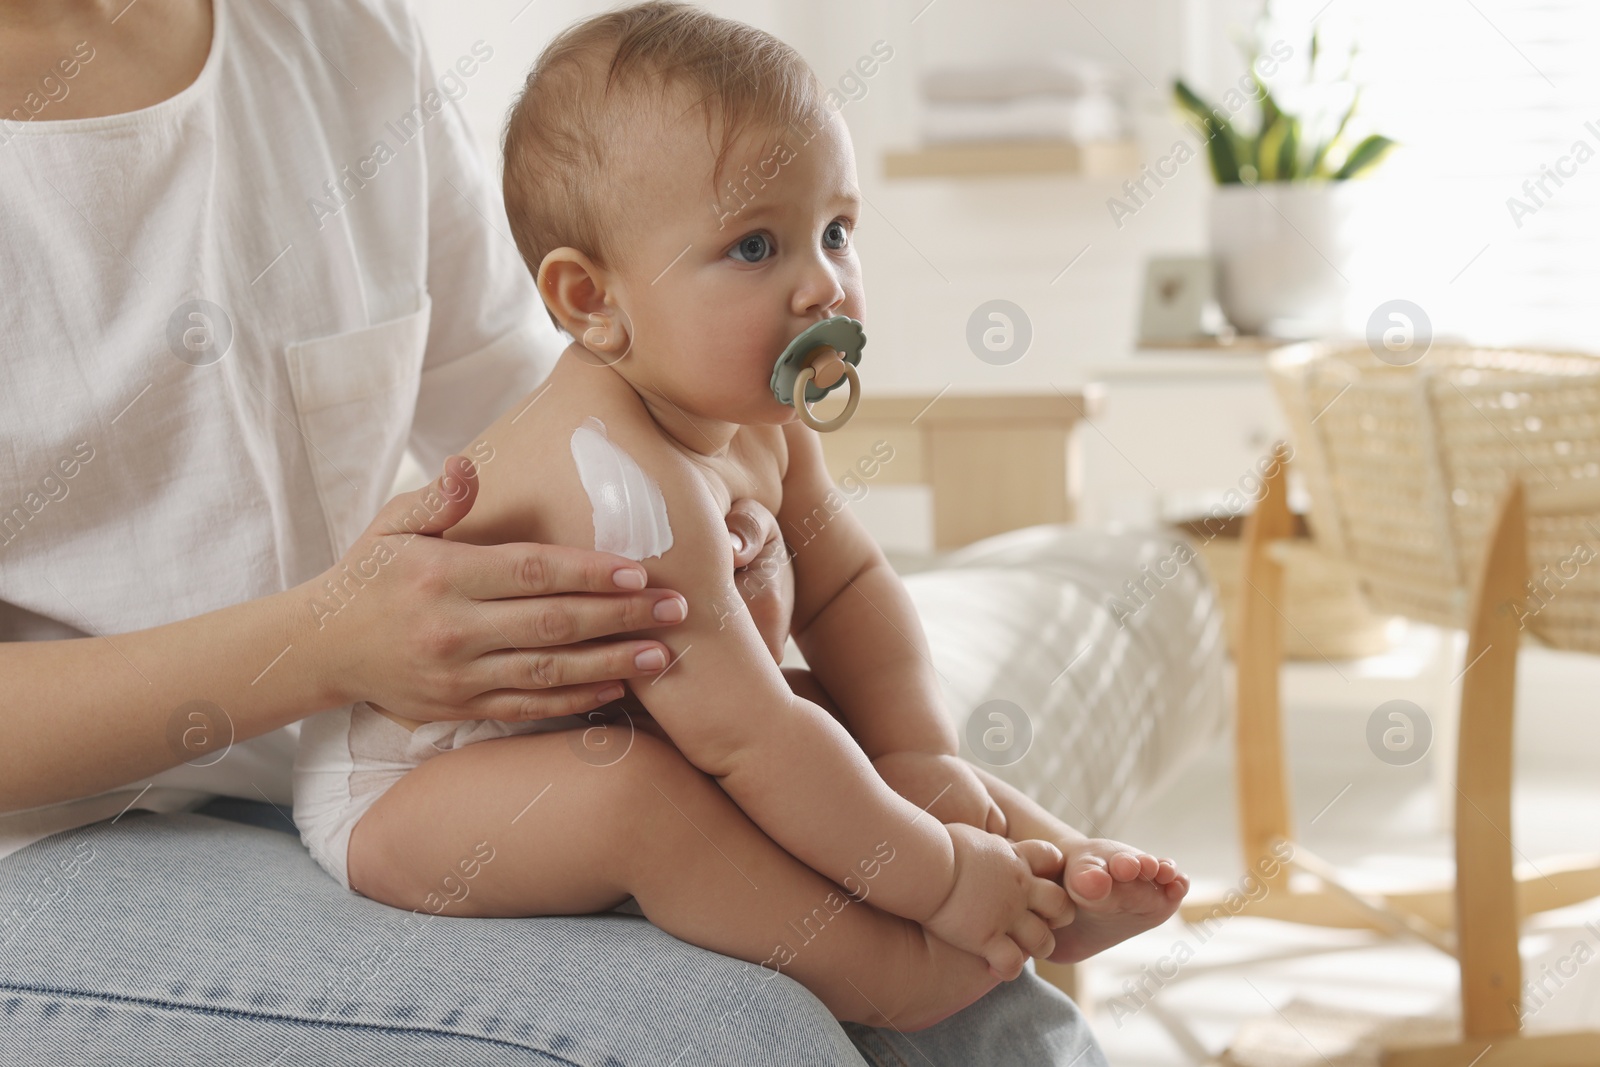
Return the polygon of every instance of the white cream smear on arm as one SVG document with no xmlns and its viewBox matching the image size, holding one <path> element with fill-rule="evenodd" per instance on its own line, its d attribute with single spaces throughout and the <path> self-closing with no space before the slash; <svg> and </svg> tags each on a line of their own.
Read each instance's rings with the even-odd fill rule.
<svg viewBox="0 0 1600 1067">
<path fill-rule="evenodd" d="M 673 544 L 664 500 L 658 484 L 650 478 L 630 455 L 608 439 L 604 423 L 590 415 L 571 435 L 571 452 L 592 507 L 596 549 L 636 560 L 662 556 Z"/>
</svg>

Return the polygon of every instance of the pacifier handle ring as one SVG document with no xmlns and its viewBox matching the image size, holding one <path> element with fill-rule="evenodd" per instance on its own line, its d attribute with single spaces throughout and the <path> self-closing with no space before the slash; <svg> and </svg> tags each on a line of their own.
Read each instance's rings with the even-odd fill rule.
<svg viewBox="0 0 1600 1067">
<path fill-rule="evenodd" d="M 805 400 L 806 387 L 815 377 L 815 367 L 808 365 L 801 368 L 797 375 L 794 386 L 794 406 L 801 421 L 818 432 L 831 432 L 840 428 L 853 416 L 859 403 L 861 393 L 858 373 L 853 365 L 841 359 L 840 364 L 849 383 L 849 398 L 843 411 L 833 419 L 823 422 L 813 416 Z"/>
</svg>

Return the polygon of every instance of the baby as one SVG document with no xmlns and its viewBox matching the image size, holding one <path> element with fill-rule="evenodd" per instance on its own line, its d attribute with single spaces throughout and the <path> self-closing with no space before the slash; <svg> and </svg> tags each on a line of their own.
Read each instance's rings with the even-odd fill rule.
<svg viewBox="0 0 1600 1067">
<path fill-rule="evenodd" d="M 816 434 L 768 389 L 775 358 L 805 328 L 837 314 L 864 319 L 861 277 L 852 239 L 860 208 L 850 139 L 803 60 L 769 34 L 680 5 L 651 2 L 577 23 L 545 49 L 508 120 L 504 188 L 514 237 L 553 319 L 574 338 L 546 381 L 479 437 L 497 461 L 481 468 L 471 513 L 446 536 L 474 543 L 537 542 L 601 548 L 643 561 L 652 586 L 682 591 L 688 616 L 673 628 L 640 627 L 674 652 L 668 669 L 595 714 L 534 723 L 409 721 L 367 703 L 318 716 L 303 727 L 295 815 L 314 857 L 352 890 L 397 907 L 469 917 L 587 914 L 629 905 L 679 939 L 791 975 L 841 1019 L 908 1030 L 933 1024 L 1018 974 L 1029 956 L 1077 961 L 1172 914 L 1188 885 L 1172 864 L 1115 842 L 1086 840 L 1013 788 L 961 761 L 913 606 L 879 549 L 846 508 L 817 523 L 833 490 Z M 725 518 L 737 499 L 752 500 L 810 539 L 793 556 L 793 617 L 763 631 L 740 604 Z M 783 673 L 776 661 L 791 630 L 811 671 Z"/>
</svg>

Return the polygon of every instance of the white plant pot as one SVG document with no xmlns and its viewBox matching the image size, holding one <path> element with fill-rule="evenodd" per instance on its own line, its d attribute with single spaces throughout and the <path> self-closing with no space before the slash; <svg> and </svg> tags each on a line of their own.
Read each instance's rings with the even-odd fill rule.
<svg viewBox="0 0 1600 1067">
<path fill-rule="evenodd" d="M 1210 210 L 1211 245 L 1217 271 L 1219 301 L 1226 316 L 1241 332 L 1297 338 L 1339 334 L 1344 323 L 1356 231 L 1355 218 L 1367 196 L 1360 181 L 1216 186 Z"/>
</svg>

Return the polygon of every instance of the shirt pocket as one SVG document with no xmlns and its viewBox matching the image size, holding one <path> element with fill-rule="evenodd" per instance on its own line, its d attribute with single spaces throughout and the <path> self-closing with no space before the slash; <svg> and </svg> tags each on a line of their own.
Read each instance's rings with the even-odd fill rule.
<svg viewBox="0 0 1600 1067">
<path fill-rule="evenodd" d="M 415 413 L 431 312 L 431 300 L 424 295 L 421 307 L 415 312 L 387 322 L 336 335 L 287 345 L 287 366 L 299 424 L 306 441 L 313 480 L 327 522 L 334 558 L 338 560 L 368 525 L 386 499 L 405 449 Z"/>
</svg>

